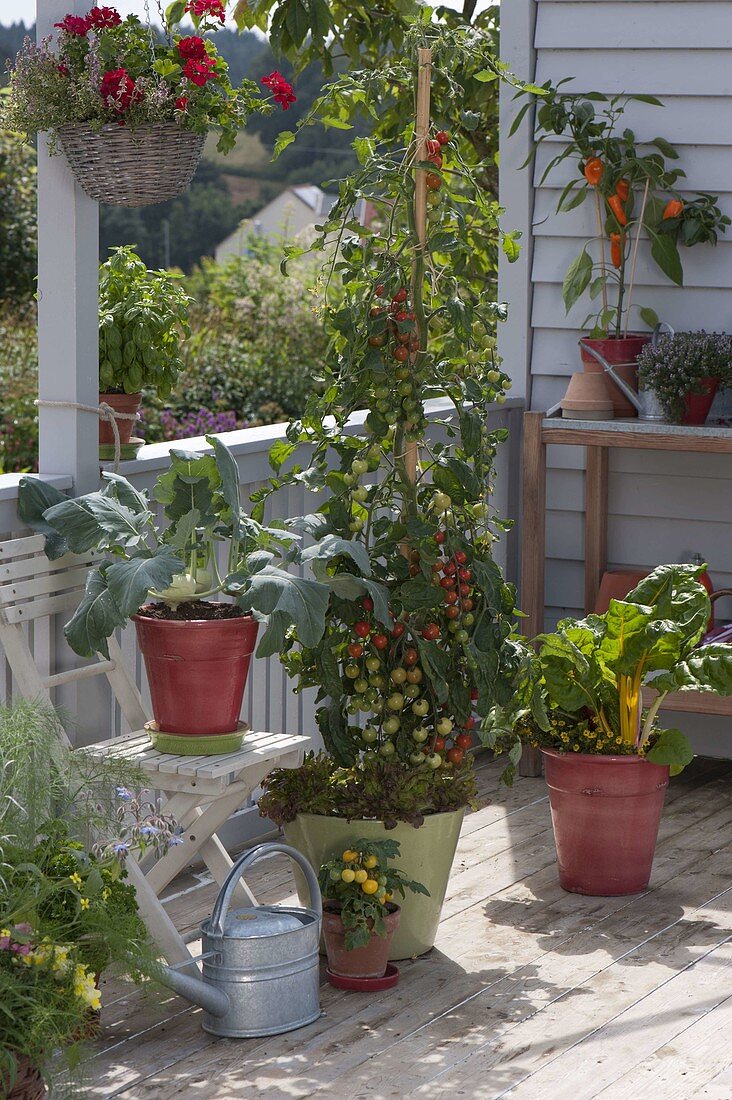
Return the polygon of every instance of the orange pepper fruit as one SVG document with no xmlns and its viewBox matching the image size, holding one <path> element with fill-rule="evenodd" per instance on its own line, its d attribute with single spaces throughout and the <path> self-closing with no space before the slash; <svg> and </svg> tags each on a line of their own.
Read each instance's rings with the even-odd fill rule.
<svg viewBox="0 0 732 1100">
<path fill-rule="evenodd" d="M 610 233 L 611 261 L 615 268 L 620 268 L 622 263 L 622 235 L 619 233 Z"/>
<path fill-rule="evenodd" d="M 682 212 L 684 208 L 683 202 L 677 199 L 670 199 L 667 203 L 663 213 L 662 220 L 665 220 L 678 217 Z"/>
<path fill-rule="evenodd" d="M 607 201 L 610 208 L 616 220 L 621 226 L 625 226 L 628 220 L 619 195 L 610 195 Z"/>
<path fill-rule="evenodd" d="M 621 178 L 616 182 L 615 192 L 623 202 L 626 202 L 629 196 L 630 186 L 628 180 Z"/>
<path fill-rule="evenodd" d="M 584 175 L 587 181 L 591 186 L 596 187 L 600 182 L 604 173 L 604 163 L 597 157 L 590 157 L 586 162 L 584 168 Z"/>
</svg>

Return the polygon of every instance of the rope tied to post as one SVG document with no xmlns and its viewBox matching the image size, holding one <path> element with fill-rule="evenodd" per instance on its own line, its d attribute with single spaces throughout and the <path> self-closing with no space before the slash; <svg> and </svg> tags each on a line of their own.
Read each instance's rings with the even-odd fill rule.
<svg viewBox="0 0 732 1100">
<path fill-rule="evenodd" d="M 74 409 L 95 414 L 102 420 L 110 423 L 114 439 L 114 457 L 113 464 L 114 472 L 118 473 L 121 457 L 121 446 L 117 419 L 135 421 L 138 417 L 138 413 L 127 413 L 115 411 L 110 405 L 102 401 L 98 406 L 88 405 L 76 402 L 56 400 L 36 399 L 33 403 L 38 406 Z"/>
</svg>

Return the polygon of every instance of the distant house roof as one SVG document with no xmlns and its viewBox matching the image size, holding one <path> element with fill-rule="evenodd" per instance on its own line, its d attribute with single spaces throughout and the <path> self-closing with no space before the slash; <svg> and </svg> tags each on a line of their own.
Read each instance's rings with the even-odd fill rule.
<svg viewBox="0 0 732 1100">
<path fill-rule="evenodd" d="M 327 214 L 337 199 L 337 195 L 330 195 L 323 191 L 320 187 L 313 185 L 297 185 L 288 189 L 311 208 L 316 215 Z"/>
<path fill-rule="evenodd" d="M 251 232 L 273 239 L 281 237 L 288 229 L 295 235 L 307 226 L 313 225 L 326 216 L 337 200 L 337 195 L 325 193 L 319 186 L 305 184 L 288 187 L 258 211 L 244 221 L 216 247 L 215 255 L 218 262 L 233 254 L 242 255 L 247 251 L 247 239 Z"/>
</svg>

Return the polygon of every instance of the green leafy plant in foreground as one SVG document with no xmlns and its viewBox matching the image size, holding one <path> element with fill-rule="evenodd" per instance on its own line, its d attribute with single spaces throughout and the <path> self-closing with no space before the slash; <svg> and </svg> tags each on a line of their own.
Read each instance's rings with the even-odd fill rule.
<svg viewBox="0 0 732 1100">
<path fill-rule="evenodd" d="M 400 869 L 389 866 L 389 861 L 399 857 L 400 845 L 394 840 L 373 841 L 368 839 L 358 839 L 343 851 L 342 857 L 329 860 L 321 866 L 318 879 L 324 905 L 338 911 L 345 930 L 345 950 L 352 950 L 367 945 L 374 934 L 383 938 L 387 933 L 385 918 L 396 894 L 404 898 L 407 889 L 415 893 L 430 896 L 425 885 L 409 879 Z"/>
<path fill-rule="evenodd" d="M 526 646 L 511 706 L 495 710 L 482 725 L 481 740 L 491 748 L 520 748 L 521 739 L 548 747 L 613 755 L 639 753 L 655 764 L 669 765 L 675 775 L 694 757 L 690 745 L 681 730 L 656 728 L 657 717 L 667 693 L 693 691 L 732 695 L 732 645 L 713 643 L 698 647 L 710 617 L 709 595 L 698 579 L 706 565 L 664 565 L 657 568 L 621 601 L 612 599 L 607 613 L 560 621 L 555 633 L 539 635 L 537 654 Z M 642 692 L 645 685 L 657 692 L 651 706 L 644 710 Z"/>
<path fill-rule="evenodd" d="M 19 490 L 19 514 L 25 524 L 46 536 L 46 553 L 53 560 L 68 552 L 99 551 L 109 556 L 89 572 L 84 596 L 64 631 L 71 647 L 82 656 L 108 653 L 107 640 L 150 596 L 172 607 L 224 593 L 233 597 L 241 608 L 267 623 L 257 651 L 260 656 L 280 651 L 289 630 L 294 627 L 305 644 L 317 645 L 323 634 L 330 589 L 318 580 L 301 577 L 274 564 L 279 557 L 295 563 L 317 557 L 326 567 L 331 557 L 345 552 L 341 544 L 323 543 L 314 552 L 293 547 L 298 535 L 257 523 L 241 508 L 239 471 L 232 453 L 216 436 L 206 436 L 212 453 L 172 449 L 169 469 L 158 478 L 153 491 L 154 500 L 162 504 L 167 526 L 158 528 L 147 493 L 139 491 L 123 477 L 106 471 L 103 489 L 70 500 L 39 478 L 22 478 Z M 226 567 L 220 572 L 216 552 L 219 544 L 226 544 Z"/>
</svg>

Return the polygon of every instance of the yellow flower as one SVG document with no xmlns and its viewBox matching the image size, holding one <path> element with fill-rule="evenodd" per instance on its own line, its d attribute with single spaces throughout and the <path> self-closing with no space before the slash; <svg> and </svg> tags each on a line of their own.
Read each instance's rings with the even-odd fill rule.
<svg viewBox="0 0 732 1100">
<path fill-rule="evenodd" d="M 102 894 L 102 898 L 105 902 L 109 899 L 111 895 L 111 891 L 108 887 L 104 887 Z"/>
<path fill-rule="evenodd" d="M 75 872 L 70 876 L 70 880 L 77 888 L 81 888 L 83 884 L 83 880 L 79 873 Z"/>
<path fill-rule="evenodd" d="M 101 1006 L 101 995 L 95 984 L 94 976 L 90 970 L 82 964 L 77 964 L 74 973 L 74 994 L 87 1005 L 91 1009 L 98 1010 Z"/>
<path fill-rule="evenodd" d="M 80 906 L 82 910 L 88 910 L 90 907 L 90 899 L 86 897 L 82 897 L 80 900 Z"/>
</svg>

